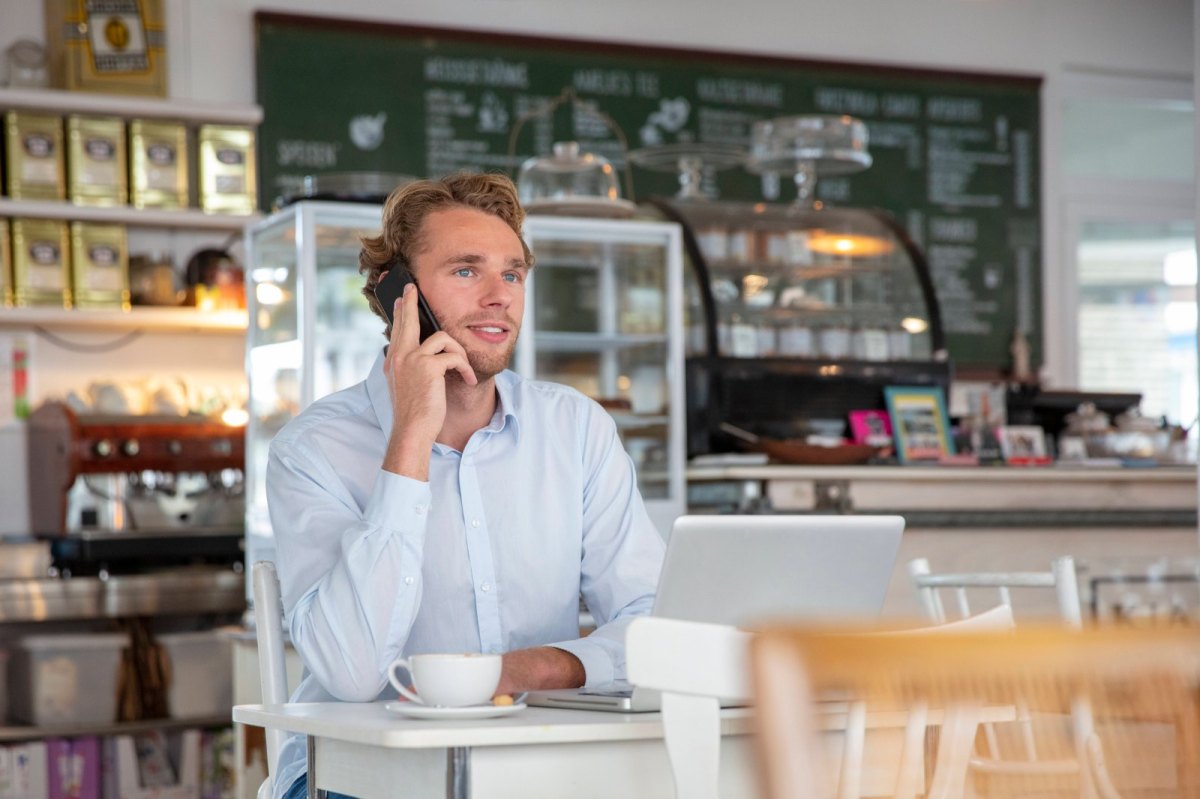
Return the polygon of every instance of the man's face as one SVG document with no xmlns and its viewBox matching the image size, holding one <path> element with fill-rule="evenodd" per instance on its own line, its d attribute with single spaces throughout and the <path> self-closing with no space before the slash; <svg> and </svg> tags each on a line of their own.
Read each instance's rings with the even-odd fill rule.
<svg viewBox="0 0 1200 799">
<path fill-rule="evenodd" d="M 420 288 L 442 329 L 465 348 L 470 364 L 479 380 L 489 379 L 507 367 L 515 346 L 523 314 L 527 269 L 522 243 L 513 230 L 499 217 L 471 208 L 455 207 L 436 211 L 426 217 L 421 230 L 423 248 L 413 257 L 411 266 Z"/>
</svg>

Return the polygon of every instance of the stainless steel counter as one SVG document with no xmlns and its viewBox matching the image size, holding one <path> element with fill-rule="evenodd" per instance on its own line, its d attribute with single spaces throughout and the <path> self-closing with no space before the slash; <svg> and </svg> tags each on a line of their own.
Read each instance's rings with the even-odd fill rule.
<svg viewBox="0 0 1200 799">
<path fill-rule="evenodd" d="M 0 580 L 0 623 L 109 618 L 128 616 L 145 616 L 237 612 L 245 607 L 245 587 L 244 576 L 231 570 L 182 570 L 162 573 L 108 577 L 36 578 Z"/>
</svg>

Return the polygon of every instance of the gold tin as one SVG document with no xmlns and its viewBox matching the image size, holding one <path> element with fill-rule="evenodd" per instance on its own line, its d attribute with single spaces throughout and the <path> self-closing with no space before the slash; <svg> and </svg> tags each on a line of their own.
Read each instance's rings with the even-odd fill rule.
<svg viewBox="0 0 1200 799">
<path fill-rule="evenodd" d="M 0 218 L 0 307 L 11 307 L 13 303 L 13 290 L 10 237 L 9 230 L 9 223 L 7 219 Z"/>
<path fill-rule="evenodd" d="M 81 308 L 118 308 L 128 310 L 130 306 L 129 275 L 126 230 L 123 225 L 72 222 L 70 226 L 72 291 L 75 306 Z"/>
<path fill-rule="evenodd" d="M 62 200 L 65 195 L 62 120 L 59 116 L 10 111 L 5 114 L 5 153 L 7 165 L 7 195 L 15 199 Z"/>
<path fill-rule="evenodd" d="M 67 118 L 67 173 L 68 197 L 75 205 L 104 206 L 121 206 L 127 203 L 127 178 L 125 124 L 120 118 L 101 118 L 72 115 Z"/>
<path fill-rule="evenodd" d="M 36 219 L 13 219 L 12 224 L 13 276 L 14 302 L 17 306 L 44 305 L 71 307 L 67 224 L 61 221 Z"/>
<path fill-rule="evenodd" d="M 44 0 L 48 54 L 54 84 L 64 89 L 167 97 L 165 30 L 162 0 Z"/>
<path fill-rule="evenodd" d="M 129 122 L 130 186 L 130 203 L 136 208 L 186 208 L 188 204 L 188 164 L 187 127 L 182 123 L 134 119 Z"/>
<path fill-rule="evenodd" d="M 200 126 L 198 134 L 199 172 L 199 199 L 201 210 L 214 213 L 249 214 L 255 212 L 257 196 L 255 146 L 255 133 L 251 127 L 207 124 Z"/>
</svg>

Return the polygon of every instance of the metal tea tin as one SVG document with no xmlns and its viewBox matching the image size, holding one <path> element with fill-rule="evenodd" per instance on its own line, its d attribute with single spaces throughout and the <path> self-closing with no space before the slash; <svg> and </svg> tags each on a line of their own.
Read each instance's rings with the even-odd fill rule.
<svg viewBox="0 0 1200 799">
<path fill-rule="evenodd" d="M 0 307 L 11 307 L 13 303 L 13 286 L 9 224 L 9 220 L 0 218 Z"/>
<path fill-rule="evenodd" d="M 215 213 L 250 214 L 255 211 L 257 196 L 255 145 L 255 134 L 252 127 L 208 124 L 200 126 L 198 134 L 199 176 L 199 202 L 203 211 Z"/>
<path fill-rule="evenodd" d="M 19 218 L 12 221 L 13 282 L 14 302 L 17 306 L 43 305 L 71 307 L 70 279 L 67 224 L 61 221 Z"/>
<path fill-rule="evenodd" d="M 134 119 L 129 122 L 130 184 L 130 204 L 138 208 L 186 208 L 188 204 L 188 163 L 187 128 L 183 123 L 166 121 Z"/>
<path fill-rule="evenodd" d="M 62 200 L 65 194 L 62 120 L 60 116 L 11 111 L 5 114 L 6 187 L 8 196 L 18 199 Z"/>
<path fill-rule="evenodd" d="M 103 118 L 72 115 L 66 121 L 67 149 L 67 196 L 75 205 L 121 206 L 127 203 L 127 173 L 125 128 L 123 120 L 116 118 Z"/>
<path fill-rule="evenodd" d="M 82 308 L 112 308 L 129 309 L 130 303 L 128 256 L 126 228 L 122 225 L 73 222 L 70 226 L 72 291 L 75 306 Z"/>
</svg>

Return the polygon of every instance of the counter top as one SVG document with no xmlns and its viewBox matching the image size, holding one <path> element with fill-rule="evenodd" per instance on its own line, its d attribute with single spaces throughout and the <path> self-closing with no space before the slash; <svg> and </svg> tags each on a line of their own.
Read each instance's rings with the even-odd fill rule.
<svg viewBox="0 0 1200 799">
<path fill-rule="evenodd" d="M 898 482 L 1011 483 L 1030 481 L 1051 481 L 1059 483 L 1094 483 L 1100 481 L 1111 481 L 1129 483 L 1196 483 L 1197 474 L 1196 465 L 1129 468 L 1117 467 L 1043 466 L 1014 467 L 916 466 L 810 466 L 768 464 L 764 465 L 713 466 L 691 467 L 686 471 L 688 481 L 733 480 L 813 479 Z"/>
<path fill-rule="evenodd" d="M 1195 526 L 1198 494 L 1195 465 L 1137 468 L 1061 466 L 1031 467 L 841 466 L 739 465 L 694 467 L 688 470 L 689 506 L 695 510 L 770 512 L 897 513 L 905 516 L 911 525 L 941 526 L 1136 525 L 1161 526 Z"/>
</svg>

